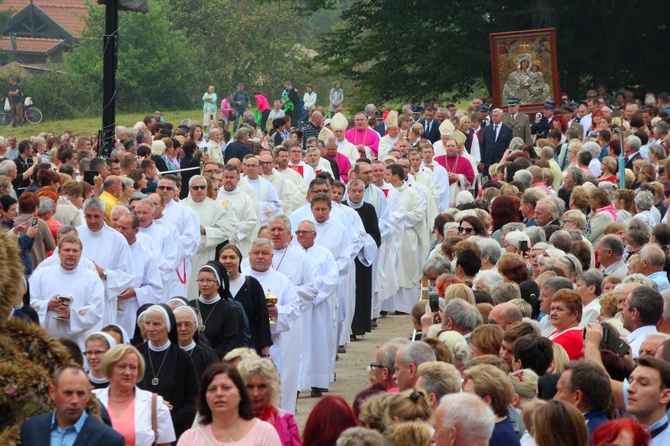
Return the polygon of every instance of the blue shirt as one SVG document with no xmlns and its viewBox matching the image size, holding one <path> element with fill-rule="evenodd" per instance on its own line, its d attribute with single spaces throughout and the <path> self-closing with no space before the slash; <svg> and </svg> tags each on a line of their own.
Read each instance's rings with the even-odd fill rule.
<svg viewBox="0 0 670 446">
<path fill-rule="evenodd" d="M 78 421 L 73 426 L 69 427 L 64 430 L 59 427 L 55 419 L 55 410 L 52 416 L 50 435 L 50 446 L 73 446 L 76 440 L 78 435 L 81 431 L 88 416 L 87 412 L 84 411 Z"/>
<path fill-rule="evenodd" d="M 666 271 L 660 271 L 652 274 L 647 277 L 654 281 L 658 286 L 658 292 L 660 293 L 670 288 L 670 281 L 668 280 L 668 276 Z"/>
</svg>

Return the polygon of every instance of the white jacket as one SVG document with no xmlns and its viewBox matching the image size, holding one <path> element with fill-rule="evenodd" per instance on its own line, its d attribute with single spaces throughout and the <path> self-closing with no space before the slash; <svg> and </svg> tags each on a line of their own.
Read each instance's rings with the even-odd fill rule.
<svg viewBox="0 0 670 446">
<path fill-rule="evenodd" d="M 152 393 L 136 387 L 135 390 L 134 411 L 135 429 L 135 444 L 138 446 L 151 446 L 155 440 L 157 444 L 170 443 L 176 441 L 176 436 L 174 430 L 170 412 L 163 402 L 163 398 L 159 395 L 157 399 L 157 418 L 158 438 L 156 439 L 152 428 L 151 417 L 151 409 Z M 98 389 L 92 390 L 96 395 L 102 404 L 107 408 L 109 403 L 109 387 L 102 389 Z"/>
</svg>

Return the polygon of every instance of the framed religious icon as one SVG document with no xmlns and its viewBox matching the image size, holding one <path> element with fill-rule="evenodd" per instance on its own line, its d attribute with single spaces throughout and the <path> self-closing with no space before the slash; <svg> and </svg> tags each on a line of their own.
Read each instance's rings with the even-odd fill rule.
<svg viewBox="0 0 670 446">
<path fill-rule="evenodd" d="M 544 103 L 549 101 L 560 105 L 560 90 L 557 63 L 555 28 L 509 32 L 495 33 L 490 34 L 493 99 L 495 106 L 505 106 L 507 99 L 518 99 L 521 104 L 521 111 L 530 112 L 541 110 Z"/>
</svg>

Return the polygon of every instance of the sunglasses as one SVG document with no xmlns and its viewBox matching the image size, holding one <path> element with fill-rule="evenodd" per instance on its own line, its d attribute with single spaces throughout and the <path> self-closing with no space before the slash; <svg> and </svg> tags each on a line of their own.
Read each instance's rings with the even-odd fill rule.
<svg viewBox="0 0 670 446">
<path fill-rule="evenodd" d="M 167 186 L 158 186 L 156 187 L 160 190 L 173 190 L 174 188 L 175 187 Z"/>
<path fill-rule="evenodd" d="M 460 226 L 458 228 L 458 232 L 460 233 L 464 233 L 469 234 L 473 232 L 474 232 L 474 228 L 467 228 Z"/>
<path fill-rule="evenodd" d="M 196 190 L 204 190 L 208 187 L 205 185 L 198 185 L 196 186 L 191 186 L 191 189 Z"/>
</svg>

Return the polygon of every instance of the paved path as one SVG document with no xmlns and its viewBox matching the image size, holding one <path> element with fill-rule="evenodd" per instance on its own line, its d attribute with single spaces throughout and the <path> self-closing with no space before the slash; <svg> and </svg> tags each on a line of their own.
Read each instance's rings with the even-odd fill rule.
<svg viewBox="0 0 670 446">
<path fill-rule="evenodd" d="M 377 320 L 378 327 L 358 341 L 352 342 L 346 347 L 347 353 L 339 355 L 339 359 L 336 363 L 336 371 L 337 381 L 331 384 L 329 392 L 323 395 L 340 395 L 351 405 L 356 394 L 365 387 L 368 381 L 368 365 L 374 361 L 377 349 L 386 341 L 399 336 L 410 338 L 412 331 L 411 317 L 407 315 L 400 316 L 390 315 Z M 311 410 L 320 398 L 311 398 L 308 391 L 302 392 L 298 400 L 296 417 L 301 433 Z"/>
</svg>

